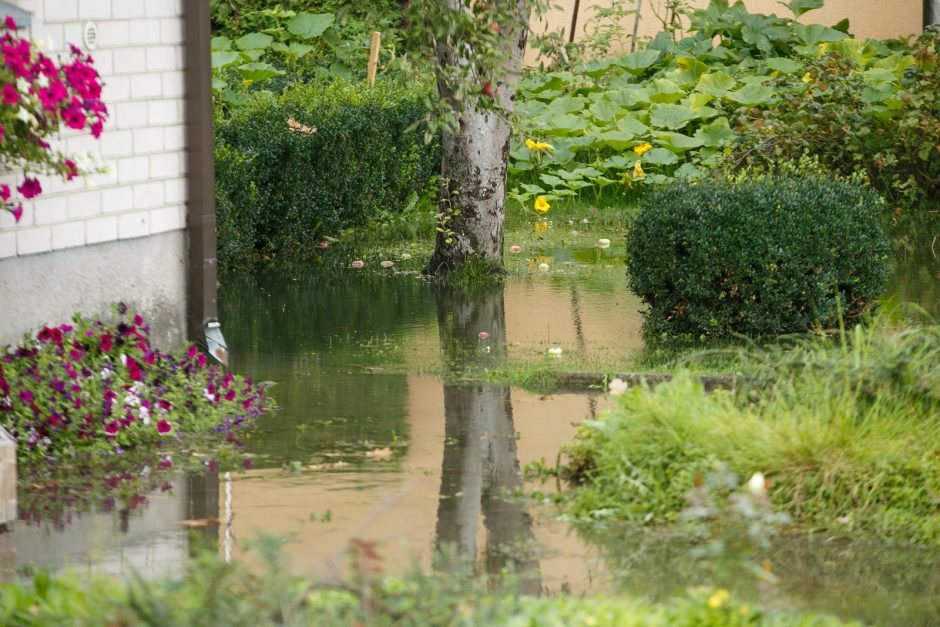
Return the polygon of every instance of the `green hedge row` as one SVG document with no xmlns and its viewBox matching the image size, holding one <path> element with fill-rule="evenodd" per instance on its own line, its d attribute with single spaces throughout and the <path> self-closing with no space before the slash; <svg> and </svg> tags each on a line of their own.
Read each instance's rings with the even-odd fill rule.
<svg viewBox="0 0 940 627">
<path fill-rule="evenodd" d="M 439 144 L 425 144 L 422 129 L 408 130 L 426 113 L 423 103 L 432 87 L 424 85 L 406 87 L 383 81 L 372 87 L 336 82 L 328 85 L 306 85 L 295 88 L 279 97 L 260 92 L 244 106 L 216 119 L 216 160 L 219 261 L 223 267 L 249 266 L 275 256 L 305 257 L 324 234 L 332 234 L 348 226 L 360 225 L 379 210 L 396 211 L 403 207 L 414 193 L 421 193 L 440 168 Z"/>
<path fill-rule="evenodd" d="M 873 190 L 847 182 L 814 177 L 756 177 L 734 183 L 723 180 L 707 180 L 697 183 L 677 181 L 646 196 L 628 237 L 627 250 L 631 289 L 649 305 L 645 328 L 653 335 L 721 335 L 740 333 L 757 336 L 806 331 L 817 326 L 833 329 L 841 317 L 848 322 L 858 318 L 881 294 L 886 281 L 889 242 L 881 222 L 883 202 Z"/>
</svg>

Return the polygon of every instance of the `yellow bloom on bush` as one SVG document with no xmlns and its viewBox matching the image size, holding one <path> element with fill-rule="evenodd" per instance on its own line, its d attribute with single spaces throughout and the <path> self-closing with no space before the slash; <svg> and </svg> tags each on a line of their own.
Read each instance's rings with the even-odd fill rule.
<svg viewBox="0 0 940 627">
<path fill-rule="evenodd" d="M 721 588 L 711 595 L 707 601 L 708 607 L 712 609 L 719 609 L 727 603 L 730 598 L 728 590 Z"/>
<path fill-rule="evenodd" d="M 642 167 L 640 160 L 637 160 L 634 166 L 633 173 L 634 178 L 641 178 L 645 176 L 645 173 Z"/>
<path fill-rule="evenodd" d="M 534 206 L 534 210 L 539 213 L 547 213 L 550 208 L 550 204 L 544 196 L 539 196 L 535 198 Z"/>
<path fill-rule="evenodd" d="M 550 144 L 543 142 L 538 142 L 531 139 L 525 139 L 525 145 L 528 149 L 539 152 L 549 150 L 553 150 L 553 148 Z"/>
<path fill-rule="evenodd" d="M 647 152 L 652 149 L 652 145 L 648 142 L 634 147 L 633 151 L 639 156 L 641 156 Z"/>
<path fill-rule="evenodd" d="M 534 224 L 534 230 L 537 234 L 541 234 L 548 230 L 549 226 L 549 222 L 543 219 L 539 219 Z"/>
</svg>

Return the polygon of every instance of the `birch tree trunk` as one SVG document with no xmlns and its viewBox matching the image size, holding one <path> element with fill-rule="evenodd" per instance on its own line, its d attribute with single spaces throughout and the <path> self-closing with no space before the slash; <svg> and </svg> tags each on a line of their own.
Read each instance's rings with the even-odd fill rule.
<svg viewBox="0 0 940 627">
<path fill-rule="evenodd" d="M 484 109 L 461 102 L 457 96 L 457 89 L 442 76 L 442 69 L 454 66 L 466 67 L 474 50 L 457 42 L 436 42 L 435 49 L 439 95 L 457 111 L 459 125 L 455 131 L 444 131 L 442 138 L 441 230 L 437 234 L 434 253 L 423 272 L 428 275 L 442 276 L 475 260 L 483 262 L 497 272 L 502 272 L 502 264 L 510 127 L 507 117 L 512 111 L 528 32 L 528 10 L 526 0 L 501 0 L 513 4 L 516 17 L 512 24 L 503 25 L 501 32 L 506 51 L 502 68 L 497 72 L 501 81 L 485 76 L 470 76 L 482 86 L 491 83 L 492 97 L 498 99 L 499 109 Z M 452 11 L 470 11 L 463 0 L 440 0 Z"/>
</svg>

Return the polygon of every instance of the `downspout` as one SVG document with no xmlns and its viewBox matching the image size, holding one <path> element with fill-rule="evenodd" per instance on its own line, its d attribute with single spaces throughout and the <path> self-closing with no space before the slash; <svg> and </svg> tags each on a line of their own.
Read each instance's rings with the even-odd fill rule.
<svg viewBox="0 0 940 627">
<path fill-rule="evenodd" d="M 923 21 L 924 29 L 931 25 L 940 24 L 940 0 L 924 0 Z"/>
<path fill-rule="evenodd" d="M 227 354 L 218 319 L 217 291 L 216 226 L 210 47 L 211 29 L 209 0 L 188 0 L 184 2 L 185 114 L 186 119 L 188 212 L 187 222 L 189 239 L 187 333 L 192 340 L 206 348 L 211 355 L 223 363 L 227 363 Z"/>
<path fill-rule="evenodd" d="M 569 43 L 573 43 L 575 40 L 575 35 L 576 31 L 580 5 L 580 0 L 574 0 L 574 5 L 572 17 L 571 24 L 569 39 Z"/>
</svg>

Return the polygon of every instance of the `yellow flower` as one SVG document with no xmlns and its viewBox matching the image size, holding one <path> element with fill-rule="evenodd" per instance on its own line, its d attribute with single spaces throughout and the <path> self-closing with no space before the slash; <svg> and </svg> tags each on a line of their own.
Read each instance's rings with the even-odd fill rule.
<svg viewBox="0 0 940 627">
<path fill-rule="evenodd" d="M 807 72 L 802 78 L 802 82 L 806 83 L 810 82 L 812 79 L 811 73 Z"/>
<path fill-rule="evenodd" d="M 531 139 L 525 139 L 525 145 L 528 149 L 539 152 L 549 150 L 554 150 L 550 144 L 543 142 L 537 142 Z"/>
<path fill-rule="evenodd" d="M 639 156 L 641 156 L 651 149 L 652 149 L 652 145 L 649 143 L 644 143 L 635 147 L 634 147 L 633 151 Z"/>
<path fill-rule="evenodd" d="M 721 588 L 716 590 L 714 594 L 710 596 L 707 602 L 708 607 L 712 609 L 718 609 L 724 606 L 728 601 L 730 597 L 728 590 Z"/>
<path fill-rule="evenodd" d="M 539 196 L 535 198 L 534 206 L 534 210 L 539 213 L 546 213 L 550 210 L 550 205 L 547 200 L 544 196 Z"/>
<path fill-rule="evenodd" d="M 641 178 L 645 176 L 645 173 L 642 167 L 640 160 L 637 160 L 633 170 L 633 174 L 634 178 Z"/>
<path fill-rule="evenodd" d="M 544 233 L 549 227 L 549 223 L 545 220 L 541 219 L 534 222 L 534 231 L 539 234 Z"/>
</svg>

